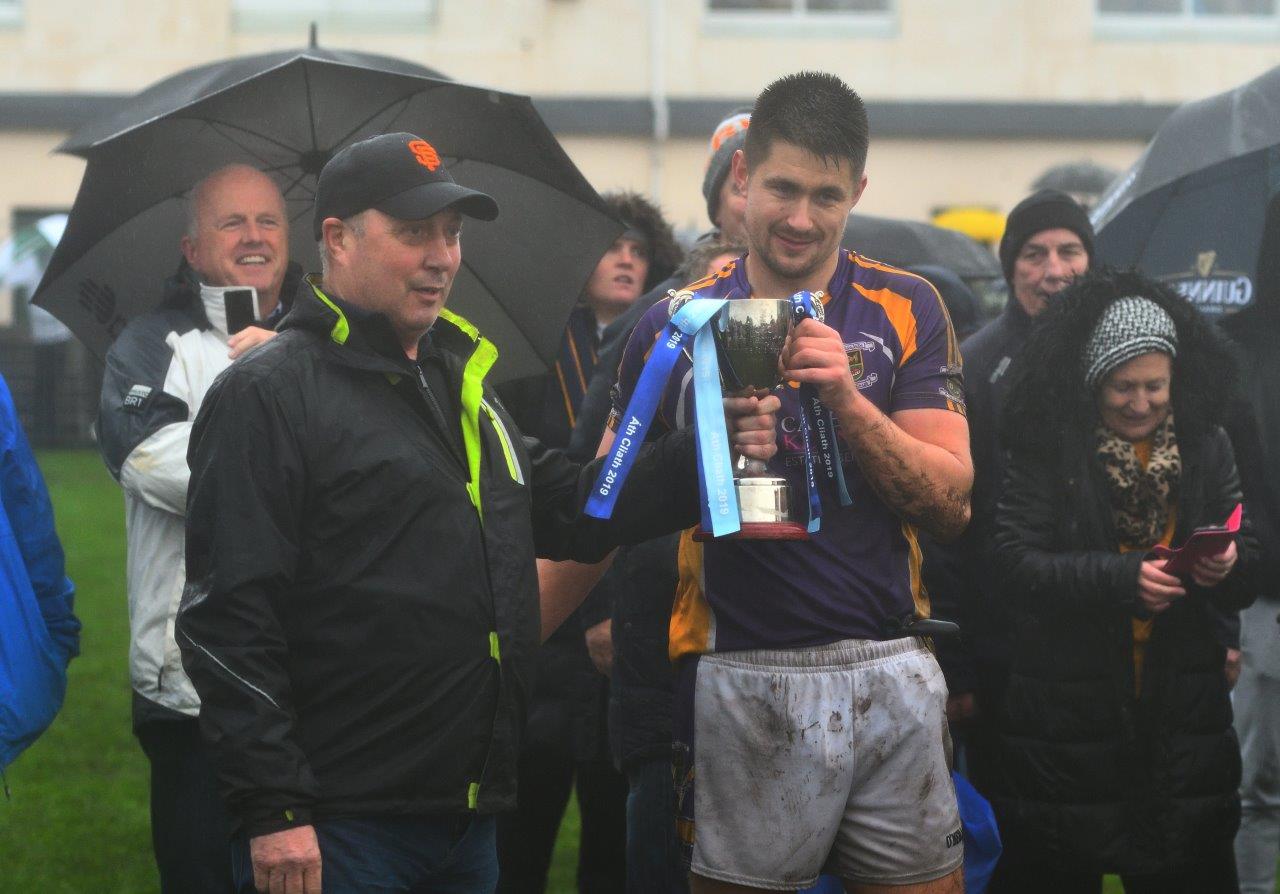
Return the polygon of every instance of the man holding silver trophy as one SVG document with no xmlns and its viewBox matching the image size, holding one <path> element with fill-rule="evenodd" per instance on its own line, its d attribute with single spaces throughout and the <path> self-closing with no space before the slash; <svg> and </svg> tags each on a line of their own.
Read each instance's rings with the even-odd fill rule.
<svg viewBox="0 0 1280 894">
<path fill-rule="evenodd" d="M 845 220 L 866 187 L 867 117 L 860 97 L 834 75 L 804 72 L 775 81 L 757 98 L 744 148 L 733 157 L 731 176 L 746 197 L 747 255 L 653 307 L 635 330 L 621 363 L 610 423 L 599 452 L 619 459 L 649 431 L 697 428 L 703 484 L 703 526 L 681 539 L 679 584 L 671 625 L 671 655 L 678 672 L 675 715 L 679 829 L 689 857 L 694 892 L 793 890 L 813 884 L 820 873 L 839 875 L 851 891 L 961 891 L 963 836 L 950 776 L 943 676 L 924 640 L 911 634 L 930 609 L 921 585 L 917 529 L 949 541 L 967 525 L 972 474 L 959 355 L 943 303 L 928 281 L 840 248 Z M 698 404 L 718 406 L 718 387 L 741 394 L 773 392 L 782 400 L 775 457 L 764 468 L 730 468 L 723 432 L 698 414 Z M 594 501 L 614 487 L 607 460 Z"/>
</svg>

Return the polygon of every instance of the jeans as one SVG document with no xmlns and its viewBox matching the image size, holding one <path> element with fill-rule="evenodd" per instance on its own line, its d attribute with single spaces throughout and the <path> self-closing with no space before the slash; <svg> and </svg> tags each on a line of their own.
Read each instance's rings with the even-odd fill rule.
<svg viewBox="0 0 1280 894">
<path fill-rule="evenodd" d="M 329 894 L 493 894 L 498 875 L 494 817 L 463 814 L 454 816 L 388 816 L 319 820 L 315 824 L 322 862 L 323 891 Z M 238 894 L 255 894 L 248 840 L 238 835 L 233 852 L 233 868 Z"/>
<path fill-rule="evenodd" d="M 628 769 L 629 792 L 626 804 L 626 894 L 688 894 L 688 879 L 681 859 L 675 828 L 675 792 L 670 757 L 663 756 L 635 765 Z"/>
<path fill-rule="evenodd" d="M 1235 725 L 1242 752 L 1243 774 L 1241 787 L 1242 821 L 1235 843 L 1235 852 L 1242 894 L 1271 894 L 1275 887 L 1277 858 L 1280 854 L 1280 674 L 1276 671 L 1280 660 L 1280 627 L 1276 619 L 1278 609 L 1275 603 L 1260 600 L 1242 613 L 1242 670 L 1233 694 Z"/>
<path fill-rule="evenodd" d="M 225 894 L 232 890 L 230 841 L 231 824 L 217 789 L 216 776 L 199 731 L 197 719 L 157 720 L 141 724 L 136 732 L 150 765 L 150 799 L 152 840 L 162 894 Z"/>
</svg>

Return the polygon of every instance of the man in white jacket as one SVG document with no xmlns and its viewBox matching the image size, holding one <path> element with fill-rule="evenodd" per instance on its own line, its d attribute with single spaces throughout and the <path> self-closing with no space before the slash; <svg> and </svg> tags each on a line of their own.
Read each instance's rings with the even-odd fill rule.
<svg viewBox="0 0 1280 894">
<path fill-rule="evenodd" d="M 236 357 L 273 336 L 288 264 L 288 219 L 280 191 L 270 177 L 251 167 L 236 165 L 218 169 L 195 186 L 190 193 L 187 231 L 180 241 L 184 259 L 175 276 L 166 282 L 160 307 L 131 321 L 108 352 L 98 419 L 98 439 L 105 462 L 124 490 L 128 544 L 127 579 L 131 632 L 130 658 L 134 729 L 151 764 L 152 839 L 163 892 L 226 892 L 232 890 L 228 822 L 198 728 L 199 700 L 184 671 L 174 636 L 174 621 L 185 581 L 184 530 L 188 477 L 187 446 L 192 423 L 210 384 Z M 226 292 L 233 288 L 255 290 L 257 323 L 232 336 L 227 333 Z"/>
</svg>

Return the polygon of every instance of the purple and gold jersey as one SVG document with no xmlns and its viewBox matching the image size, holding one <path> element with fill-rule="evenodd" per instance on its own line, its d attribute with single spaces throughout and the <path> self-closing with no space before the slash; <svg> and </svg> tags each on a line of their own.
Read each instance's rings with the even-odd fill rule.
<svg viewBox="0 0 1280 894">
<path fill-rule="evenodd" d="M 837 426 L 837 440 L 852 506 L 840 506 L 834 475 L 815 454 L 814 461 L 823 508 L 821 530 L 805 542 L 716 540 L 696 544 L 688 531 L 682 538 L 679 557 L 679 582 L 670 630 L 671 656 L 733 650 L 814 646 L 851 638 L 880 639 L 885 619 L 929 610 L 920 577 L 921 558 L 915 530 L 887 508 L 868 484 Z M 843 250 L 823 301 L 826 324 L 840 333 L 858 389 L 884 413 L 925 407 L 964 413 L 960 357 L 946 310 L 936 290 L 922 278 Z M 798 387 L 783 385 L 777 452 L 768 469 L 790 483 L 793 511 L 801 521 L 807 508 Z M 636 327 L 621 361 L 609 426 L 615 432 L 649 352 L 668 321 L 668 299 L 655 304 Z M 652 428 L 652 436 L 695 424 L 691 357 L 681 355 L 664 390 Z M 751 294 L 742 258 L 688 288 L 699 296 L 747 300 Z"/>
</svg>

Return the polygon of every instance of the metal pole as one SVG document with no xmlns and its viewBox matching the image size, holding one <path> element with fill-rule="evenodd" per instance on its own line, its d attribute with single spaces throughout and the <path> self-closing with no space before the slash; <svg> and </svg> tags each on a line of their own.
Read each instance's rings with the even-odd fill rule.
<svg viewBox="0 0 1280 894">
<path fill-rule="evenodd" d="M 668 97 L 666 91 L 665 63 L 666 0 L 650 0 L 650 96 L 653 123 L 650 152 L 650 197 L 657 204 L 661 204 L 664 160 L 663 156 L 670 129 Z"/>
</svg>

